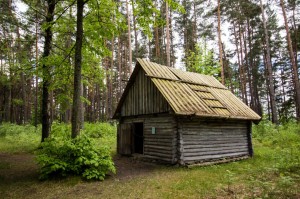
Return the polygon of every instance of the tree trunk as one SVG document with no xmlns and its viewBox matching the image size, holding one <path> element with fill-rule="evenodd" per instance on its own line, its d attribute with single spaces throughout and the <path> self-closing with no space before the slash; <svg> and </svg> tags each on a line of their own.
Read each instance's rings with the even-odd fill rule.
<svg viewBox="0 0 300 199">
<path fill-rule="evenodd" d="M 50 76 L 51 78 L 50 70 L 50 66 L 48 66 L 45 62 L 42 67 L 43 71 L 42 93 L 42 105 L 41 109 L 42 119 L 42 142 L 47 138 L 49 137 L 50 133 L 50 121 L 49 108 L 49 104 L 48 99 L 49 101 L 49 96 Z M 47 27 L 45 31 L 45 39 L 44 46 L 43 59 L 46 59 L 50 54 L 50 52 L 52 48 L 52 36 L 53 36 L 52 32 L 52 28 L 51 24 L 53 23 L 54 17 L 54 13 L 56 2 L 55 0 L 47 0 L 48 6 L 47 11 L 46 22 L 48 26 Z"/>
<path fill-rule="evenodd" d="M 158 24 L 155 24 L 155 56 L 156 60 L 158 60 L 160 56 L 160 50 L 159 39 L 159 35 Z M 155 2 L 157 8 L 158 5 L 157 4 L 157 0 Z M 155 13 L 155 15 L 155 20 L 158 20 L 156 19 L 157 17 Z"/>
<path fill-rule="evenodd" d="M 137 57 L 138 48 L 139 44 L 138 46 L 137 32 L 136 23 L 136 18 L 134 13 L 135 9 L 134 4 L 134 0 L 131 0 L 132 5 L 133 19 L 134 36 L 135 42 L 135 57 Z"/>
<path fill-rule="evenodd" d="M 167 62 L 167 66 L 170 67 L 170 38 L 169 23 L 169 6 L 166 0 L 166 12 L 165 10 L 166 14 L 165 12 L 166 18 L 166 48 Z"/>
<path fill-rule="evenodd" d="M 74 78 L 74 91 L 73 96 L 72 117 L 72 138 L 74 138 L 80 134 L 80 130 L 81 124 L 80 125 L 81 101 L 80 97 L 81 91 L 81 72 L 82 52 L 83 28 L 83 17 L 84 1 L 82 0 L 77 0 L 77 27 L 76 36 L 75 53 L 75 57 Z"/>
<path fill-rule="evenodd" d="M 36 11 L 36 18 L 35 31 L 36 29 L 35 35 L 36 33 L 35 38 L 36 36 L 35 47 L 36 51 L 35 58 L 36 59 L 35 66 L 36 71 L 35 72 L 35 95 L 34 112 L 35 117 L 34 120 L 34 126 L 37 127 L 38 123 L 38 58 L 38 26 L 38 16 Z"/>
<path fill-rule="evenodd" d="M 118 40 L 118 50 L 117 54 L 118 53 L 117 57 L 118 63 L 118 77 L 119 75 L 118 80 L 118 101 L 121 97 L 122 93 L 122 70 L 121 55 L 121 38 L 119 35 Z"/>
<path fill-rule="evenodd" d="M 221 81 L 224 86 L 225 84 L 224 67 L 223 62 L 223 52 L 222 48 L 221 31 L 221 24 L 220 26 L 221 21 L 220 6 L 220 0 L 218 0 L 218 7 L 217 11 L 218 19 L 218 39 L 219 51 L 219 55 L 221 71 Z"/>
<path fill-rule="evenodd" d="M 250 94 L 250 107 L 252 107 L 251 103 L 253 102 L 253 93 L 252 84 L 251 73 L 252 65 L 249 64 L 250 60 L 249 62 L 250 57 L 247 49 L 246 33 L 250 30 L 247 28 L 246 30 L 246 27 L 243 35 L 243 36 L 245 56 L 245 73 L 248 75 L 244 75 L 247 77 L 246 83 L 248 83 L 249 90 Z M 247 26 L 248 24 L 248 17 L 247 19 Z M 251 51 L 250 45 L 249 47 L 250 51 Z"/>
<path fill-rule="evenodd" d="M 39 57 L 38 38 L 38 31 L 37 12 L 36 15 L 35 32 L 35 88 L 34 105 L 34 126 L 37 127 L 38 123 L 38 95 L 39 87 L 38 70 L 38 63 Z"/>
<path fill-rule="evenodd" d="M 127 16 L 128 34 L 128 43 L 129 59 L 129 75 L 131 75 L 132 71 L 132 53 L 131 38 L 131 26 L 130 19 L 129 4 L 129 0 L 126 0 L 126 4 Z"/>
<path fill-rule="evenodd" d="M 247 92 L 246 85 L 246 80 L 243 61 L 244 60 L 243 53 L 243 49 L 242 45 L 243 41 L 242 42 L 243 37 L 242 39 L 241 25 L 239 23 L 239 34 L 240 44 L 239 42 L 240 46 L 240 59 L 241 63 L 240 68 L 240 77 L 242 92 L 243 99 L 247 106 L 248 104 Z"/>
<path fill-rule="evenodd" d="M 294 56 L 291 38 L 290 34 L 289 29 L 288 23 L 283 0 L 280 0 L 280 4 L 282 9 L 284 20 L 285 27 L 286 31 L 286 36 L 288 45 L 288 49 L 291 63 L 292 67 L 293 74 L 293 78 L 295 94 L 296 115 L 297 120 L 300 121 L 300 87 L 298 69 L 295 60 L 295 56 Z"/>
<path fill-rule="evenodd" d="M 109 104 L 109 119 L 112 119 L 113 109 L 113 102 L 112 104 L 113 96 L 113 85 L 112 80 L 113 82 L 112 76 L 113 72 L 114 60 L 114 36 L 111 41 L 111 49 L 112 55 L 110 61 L 110 68 L 109 73 L 110 73 L 109 90 L 109 99 L 110 97 Z"/>
<path fill-rule="evenodd" d="M 274 86 L 273 75 L 271 59 L 270 50 L 269 39 L 266 21 L 265 19 L 264 10 L 262 2 L 262 0 L 260 0 L 260 5 L 262 13 L 263 24 L 265 37 L 266 51 L 266 57 L 267 73 L 268 71 L 267 77 L 269 81 L 269 90 L 270 100 L 272 115 L 272 122 L 276 124 L 278 124 L 278 116 L 276 103 L 275 98 L 275 91 Z"/>
<path fill-rule="evenodd" d="M 174 47 L 173 34 L 172 19 L 172 11 L 170 11 L 170 51 L 171 63 L 171 67 L 175 68 L 175 63 L 176 61 Z"/>
</svg>

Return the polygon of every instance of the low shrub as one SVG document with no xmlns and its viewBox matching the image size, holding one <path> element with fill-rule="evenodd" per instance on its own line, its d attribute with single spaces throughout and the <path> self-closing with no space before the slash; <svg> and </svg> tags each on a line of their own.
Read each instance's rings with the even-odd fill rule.
<svg viewBox="0 0 300 199">
<path fill-rule="evenodd" d="M 40 171 L 40 179 L 47 179 L 54 176 L 63 176 L 75 174 L 76 175 L 81 175 L 83 178 L 88 179 L 104 180 L 105 176 L 110 172 L 115 173 L 115 168 L 111 157 L 109 148 L 105 147 L 96 147 L 94 140 L 83 134 L 73 139 L 62 136 L 58 137 L 47 138 L 45 142 L 41 144 L 41 149 L 37 153 L 37 161 L 41 168 Z"/>
<path fill-rule="evenodd" d="M 96 138 L 107 137 L 111 137 L 115 135 L 116 133 L 116 127 L 108 123 L 85 123 L 84 126 L 83 133 L 87 134 L 89 137 Z"/>
</svg>

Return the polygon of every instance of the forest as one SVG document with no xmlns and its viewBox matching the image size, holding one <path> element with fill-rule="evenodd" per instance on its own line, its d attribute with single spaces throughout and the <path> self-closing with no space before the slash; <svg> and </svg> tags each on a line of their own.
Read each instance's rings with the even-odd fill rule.
<svg viewBox="0 0 300 199">
<path fill-rule="evenodd" d="M 1 47 L 0 122 L 10 122 L 20 124 L 30 123 L 36 125 L 42 123 L 46 138 L 51 124 L 55 120 L 68 123 L 76 119 L 78 124 L 82 121 L 94 122 L 110 120 L 135 63 L 135 58 L 147 58 L 152 61 L 168 66 L 215 76 L 256 112 L 277 124 L 300 118 L 299 56 L 300 42 L 299 23 L 299 1 L 207 1 L 203 0 L 191 1 L 186 0 L 176 1 L 94 1 L 81 2 L 81 14 L 77 11 L 79 3 L 75 1 L 10 1 L 1 1 Z"/>
<path fill-rule="evenodd" d="M 0 0 L 0 194 L 8 198 L 22 197 L 28 193 L 27 197 L 62 198 L 76 198 L 84 195 L 88 198 L 96 198 L 100 195 L 105 198 L 153 198 L 214 198 L 218 196 L 222 198 L 298 198 L 300 193 L 300 145 L 300 86 L 299 77 L 300 55 L 300 0 L 294 0 L 134 0 Z M 226 165 L 191 169 L 157 166 L 153 167 L 143 163 L 134 163 L 137 173 L 125 173 L 131 169 L 127 160 L 116 159 L 116 121 L 111 119 L 133 70 L 137 58 L 145 58 L 153 62 L 182 70 L 214 76 L 262 118 L 259 125 L 253 125 L 254 159 Z M 105 184 L 93 183 L 89 184 L 71 175 L 78 175 L 87 180 L 102 180 L 109 178 Z M 46 182 L 36 181 L 51 179 L 53 174 L 65 177 L 71 174 L 70 178 Z M 118 187 L 113 194 L 110 187 Z M 48 193 L 44 196 L 36 188 Z M 38 171 L 35 161 L 40 165 Z"/>
</svg>

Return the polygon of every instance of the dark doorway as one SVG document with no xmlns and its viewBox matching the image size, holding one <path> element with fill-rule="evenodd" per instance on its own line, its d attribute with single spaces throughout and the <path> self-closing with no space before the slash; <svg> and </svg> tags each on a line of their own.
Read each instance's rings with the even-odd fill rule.
<svg viewBox="0 0 300 199">
<path fill-rule="evenodd" d="M 144 140 L 143 133 L 143 123 L 134 123 L 134 138 L 133 136 L 134 142 L 134 153 L 138 153 L 143 154 L 143 144 Z"/>
</svg>

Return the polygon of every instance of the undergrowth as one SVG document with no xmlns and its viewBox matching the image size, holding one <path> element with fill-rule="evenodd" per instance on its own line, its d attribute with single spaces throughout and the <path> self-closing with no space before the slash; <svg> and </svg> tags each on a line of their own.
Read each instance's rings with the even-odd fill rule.
<svg viewBox="0 0 300 199">
<path fill-rule="evenodd" d="M 39 146 L 41 139 L 41 130 L 40 126 L 38 127 L 37 128 L 31 125 L 19 125 L 8 123 L 3 123 L 1 124 L 0 125 L 0 152 L 11 153 L 19 153 L 32 152 Z"/>
<path fill-rule="evenodd" d="M 51 137 L 41 144 L 41 148 L 37 153 L 37 161 L 40 166 L 40 179 L 47 179 L 53 176 L 59 176 L 63 177 L 69 175 L 79 175 L 86 179 L 104 180 L 105 176 L 110 172 L 115 173 L 115 168 L 111 157 L 112 145 L 112 141 L 115 137 L 116 131 L 115 127 L 109 124 L 103 123 L 97 123 L 93 124 L 85 123 L 80 135 L 73 139 L 70 137 L 71 133 L 71 129 L 70 125 L 60 124 L 57 123 L 52 126 Z"/>
<path fill-rule="evenodd" d="M 85 124 L 80 136 L 75 139 L 71 139 L 71 125 L 54 122 L 51 127 L 51 133 L 44 143 L 40 144 L 41 136 L 41 126 L 36 127 L 29 125 L 22 125 L 24 126 L 6 123 L 0 125 L 0 152 L 11 153 L 32 153 L 36 151 L 37 157 L 37 161 L 40 166 L 40 179 L 46 179 L 54 176 L 80 175 L 86 179 L 90 179 L 103 180 L 106 174 L 110 172 L 114 173 L 115 171 L 114 165 L 112 161 L 111 154 L 115 153 L 116 127 L 107 123 L 93 123 L 95 124 L 85 123 Z"/>
<path fill-rule="evenodd" d="M 101 197 L 106 198 L 300 198 L 300 132 L 300 125 L 295 122 L 290 122 L 283 125 L 276 126 L 269 122 L 264 120 L 258 125 L 253 125 L 253 139 L 254 157 L 246 160 L 225 164 L 202 167 L 197 167 L 190 169 L 178 167 L 167 167 L 163 166 L 153 172 L 124 181 L 107 181 L 104 183 L 96 184 L 90 189 L 102 194 Z M 104 146 L 110 148 L 110 153 L 115 153 L 116 133 L 116 127 L 109 124 L 88 124 L 86 123 L 81 135 L 86 135 L 91 139 L 95 146 L 100 148 Z M 52 127 L 52 132 L 51 139 L 57 137 L 70 138 L 70 125 L 54 123 Z M 18 136 L 27 128 L 32 128 L 33 137 L 37 138 L 37 148 L 40 140 L 40 132 L 36 132 L 34 127 L 17 126 L 6 124 L 5 128 L 20 128 L 19 132 L 11 136 L 11 140 L 27 140 L 22 136 Z M 56 184 L 56 181 L 50 182 L 52 186 L 69 194 L 70 187 L 66 184 L 70 183 L 66 179 L 65 184 Z M 0 146 L 13 131 L 5 129 L 5 134 L 1 125 L 0 132 Z M 48 189 L 48 184 L 30 185 L 24 183 L 22 188 L 39 187 L 49 190 L 50 197 L 51 188 Z M 13 193 L 21 184 L 16 182 L 15 186 L 5 187 L 5 192 Z M 92 198 L 96 195 L 90 194 L 87 190 L 82 197 Z M 15 151 L 22 150 L 23 146 L 12 143 L 16 147 Z M 19 191 L 17 196 L 21 196 L 25 192 Z M 9 165 L 2 165 L 4 170 Z M 28 145 L 35 143 L 29 140 Z M 69 148 L 73 143 L 68 143 Z M 113 186 L 115 191 L 110 191 Z M 76 187 L 74 187 L 76 197 Z M 51 194 L 54 198 L 55 193 Z M 66 198 L 70 195 L 64 195 Z"/>
<path fill-rule="evenodd" d="M 255 167 L 248 170 L 247 183 L 251 189 L 248 191 L 251 193 L 250 197 L 277 198 L 298 198 L 300 193 L 299 190 L 300 186 L 300 125 L 296 122 L 290 122 L 286 124 L 277 126 L 266 120 L 264 120 L 258 125 L 253 125 L 253 137 L 255 153 L 254 155 L 253 162 Z"/>
</svg>

